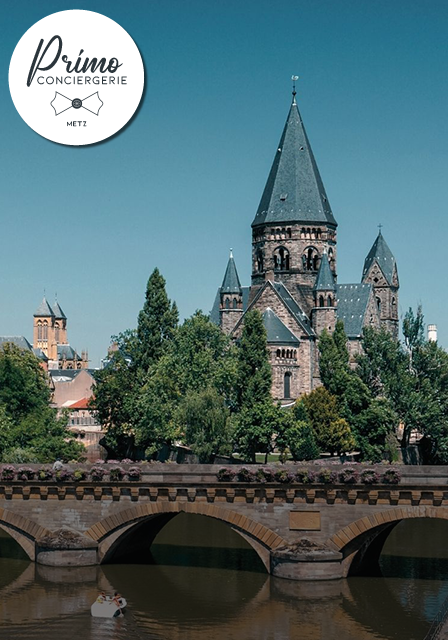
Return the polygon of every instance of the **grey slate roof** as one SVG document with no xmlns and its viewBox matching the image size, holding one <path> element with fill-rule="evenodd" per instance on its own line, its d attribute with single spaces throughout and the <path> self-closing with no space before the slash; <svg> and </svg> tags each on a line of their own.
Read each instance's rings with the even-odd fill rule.
<svg viewBox="0 0 448 640">
<path fill-rule="evenodd" d="M 54 313 L 51 307 L 44 296 L 43 300 L 34 314 L 34 317 L 54 317 Z"/>
<path fill-rule="evenodd" d="M 232 252 L 231 251 L 221 289 L 221 293 L 237 294 L 241 296 L 241 286 Z"/>
<path fill-rule="evenodd" d="M 53 312 L 55 317 L 61 319 L 66 319 L 66 316 L 57 301 L 55 301 L 55 302 L 52 306 L 52 310 Z"/>
<path fill-rule="evenodd" d="M 72 369 L 49 369 L 48 373 L 55 382 L 70 382 L 74 380 L 81 372 L 86 372 L 93 377 L 94 370 L 90 369 L 78 369 L 80 370 Z"/>
<path fill-rule="evenodd" d="M 311 336 L 315 334 L 308 317 L 303 311 L 283 283 L 279 282 L 272 283 L 272 284 L 282 300 L 294 317 L 304 332 L 306 334 Z"/>
<path fill-rule="evenodd" d="M 376 260 L 389 285 L 392 284 L 392 279 L 396 262 L 394 257 L 382 235 L 381 230 L 380 230 L 376 239 L 365 260 L 362 277 L 363 280 L 364 278 L 374 262 Z"/>
<path fill-rule="evenodd" d="M 293 345 L 299 345 L 300 341 L 286 326 L 269 306 L 263 313 L 263 321 L 267 334 L 267 342 L 270 344 Z"/>
<path fill-rule="evenodd" d="M 32 346 L 24 336 L 0 336 L 0 349 L 7 343 L 11 343 L 22 349 L 27 350 L 32 350 Z"/>
<path fill-rule="evenodd" d="M 294 97 L 260 203 L 252 226 L 268 223 L 295 222 L 337 224 L 333 216 L 311 147 Z"/>
<path fill-rule="evenodd" d="M 48 358 L 44 352 L 39 348 L 32 348 L 33 353 L 41 360 L 48 362 Z"/>
<path fill-rule="evenodd" d="M 328 253 L 324 252 L 321 261 L 318 273 L 314 287 L 314 291 L 335 291 L 336 289 L 334 277 L 333 273 L 331 270 L 327 254 Z"/>
<path fill-rule="evenodd" d="M 372 284 L 342 284 L 336 286 L 337 298 L 337 319 L 343 321 L 346 334 L 349 338 L 360 337 L 362 333 L 365 315 L 372 288 Z"/>
<path fill-rule="evenodd" d="M 79 356 L 76 352 L 70 345 L 66 344 L 58 344 L 57 346 L 58 358 L 60 360 L 65 358 L 67 360 L 72 360 L 76 359 L 80 360 Z"/>
</svg>

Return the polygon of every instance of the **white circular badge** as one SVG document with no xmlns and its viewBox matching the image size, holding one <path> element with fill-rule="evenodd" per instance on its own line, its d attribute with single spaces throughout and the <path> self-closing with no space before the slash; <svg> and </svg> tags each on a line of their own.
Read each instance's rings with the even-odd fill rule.
<svg viewBox="0 0 448 640">
<path fill-rule="evenodd" d="M 91 144 L 107 139 L 121 129 L 132 117 L 140 102 L 144 85 L 144 71 L 142 59 L 135 43 L 126 31 L 114 21 L 98 13 L 82 10 L 68 10 L 49 15 L 32 26 L 19 41 L 12 55 L 9 71 L 9 87 L 14 104 L 21 117 L 32 129 L 42 136 L 57 143 L 78 146 Z"/>
</svg>

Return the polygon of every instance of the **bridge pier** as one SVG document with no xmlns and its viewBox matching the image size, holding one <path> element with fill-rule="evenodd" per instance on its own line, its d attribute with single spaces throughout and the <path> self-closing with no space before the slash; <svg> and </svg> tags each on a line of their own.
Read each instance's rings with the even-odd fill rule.
<svg viewBox="0 0 448 640">
<path fill-rule="evenodd" d="M 270 573 L 274 576 L 291 580 L 306 581 L 335 580 L 344 577 L 343 554 L 326 547 L 313 543 L 309 540 L 303 539 L 299 543 L 275 549 L 271 551 Z"/>
</svg>

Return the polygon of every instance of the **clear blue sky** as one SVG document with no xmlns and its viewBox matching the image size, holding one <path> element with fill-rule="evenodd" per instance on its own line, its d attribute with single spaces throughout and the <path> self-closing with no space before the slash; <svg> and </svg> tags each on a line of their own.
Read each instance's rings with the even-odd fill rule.
<svg viewBox="0 0 448 640">
<path fill-rule="evenodd" d="M 151 0 L 73 2 L 41 0 L 4 0 L 1 9 L 1 170 L 0 335 L 24 335 L 32 340 L 32 315 L 45 291 L 51 301 L 55 291 L 67 316 L 70 343 L 79 350 L 87 347 L 94 367 L 105 354 L 111 335 L 135 326 L 148 277 L 156 265 L 166 278 L 169 296 L 177 301 L 182 318 L 199 308 L 209 311 L 226 266 L 229 247 L 233 247 L 241 282 L 249 285 L 252 223 L 290 104 L 290 74 L 297 73 L 299 105 L 335 217 L 338 222 L 338 282 L 359 282 L 365 257 L 382 222 L 383 233 L 399 264 L 401 313 L 422 302 L 426 321 L 438 323 L 440 344 L 448 347 L 448 320 L 445 281 L 448 227 L 446 198 L 448 139 L 447 133 L 448 3 L 444 0 Z M 73 8 L 95 10 L 119 22 L 137 42 L 146 66 L 146 95 L 137 116 L 122 134 L 97 146 L 76 148 L 57 145 L 37 135 L 20 119 L 10 97 L 7 79 L 10 58 L 18 40 L 30 26 L 50 13 Z"/>
</svg>

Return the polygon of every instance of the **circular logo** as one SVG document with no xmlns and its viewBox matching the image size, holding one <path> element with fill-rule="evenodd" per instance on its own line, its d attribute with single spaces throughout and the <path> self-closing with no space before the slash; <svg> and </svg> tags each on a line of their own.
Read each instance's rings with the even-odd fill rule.
<svg viewBox="0 0 448 640">
<path fill-rule="evenodd" d="M 140 102 L 144 85 L 144 72 L 142 59 L 135 43 L 126 31 L 114 21 L 98 13 L 82 10 L 67 10 L 50 15 L 33 25 L 18 42 L 11 59 L 9 71 L 9 84 L 11 96 L 15 106 L 22 119 L 35 131 L 42 136 L 57 143 L 78 146 L 91 144 L 107 139 L 121 129 L 132 117 Z"/>
</svg>

